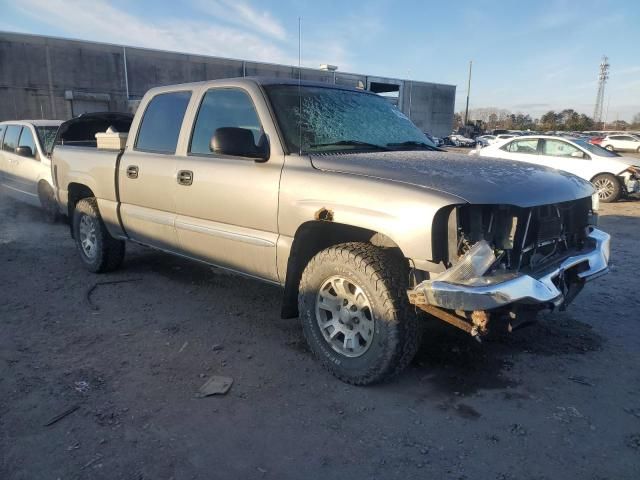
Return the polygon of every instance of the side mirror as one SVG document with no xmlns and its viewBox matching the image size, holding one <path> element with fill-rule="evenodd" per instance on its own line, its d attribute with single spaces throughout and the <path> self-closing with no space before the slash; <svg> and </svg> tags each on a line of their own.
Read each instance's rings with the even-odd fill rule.
<svg viewBox="0 0 640 480">
<path fill-rule="evenodd" d="M 32 147 L 26 146 L 20 146 L 16 148 L 15 153 L 20 156 L 25 157 L 33 158 L 34 157 L 34 153 L 31 148 Z"/>
<path fill-rule="evenodd" d="M 226 155 L 238 156 L 252 158 L 258 161 L 267 161 L 269 157 L 269 143 L 266 135 L 262 135 L 257 146 L 254 142 L 254 136 L 252 130 L 236 127 L 225 127 L 216 129 L 210 143 L 210 150 L 215 153 Z"/>
<path fill-rule="evenodd" d="M 584 158 L 585 155 L 584 154 L 582 151 L 576 151 L 571 153 L 571 157 L 576 158 Z"/>
</svg>

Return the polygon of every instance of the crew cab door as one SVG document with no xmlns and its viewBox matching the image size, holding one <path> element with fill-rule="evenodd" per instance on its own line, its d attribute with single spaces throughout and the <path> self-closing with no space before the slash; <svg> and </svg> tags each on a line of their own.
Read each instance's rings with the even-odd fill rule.
<svg viewBox="0 0 640 480">
<path fill-rule="evenodd" d="M 185 255 L 271 281 L 278 281 L 276 265 L 277 217 L 279 182 L 283 159 L 280 144 L 272 141 L 278 137 L 271 122 L 260 120 L 268 116 L 264 101 L 256 91 L 251 92 L 239 87 L 215 87 L 201 93 L 202 98 L 197 109 L 193 111 L 193 127 L 184 156 L 177 157 L 177 170 L 173 185 L 176 208 L 176 227 L 181 252 Z M 256 144 L 264 131 L 272 142 L 269 160 L 260 162 L 248 157 L 214 154 L 210 148 L 211 139 L 216 129 L 224 127 L 237 127 L 252 130 Z"/>
<path fill-rule="evenodd" d="M 191 90 L 158 93 L 141 107 L 145 109 L 142 118 L 132 125 L 131 134 L 136 137 L 128 140 L 127 148 L 120 161 L 118 172 L 118 184 L 120 196 L 120 214 L 125 231 L 130 238 L 145 244 L 171 251 L 177 250 L 178 243 L 175 227 L 175 204 L 174 199 L 176 179 L 176 152 L 185 114 L 191 95 Z"/>
</svg>

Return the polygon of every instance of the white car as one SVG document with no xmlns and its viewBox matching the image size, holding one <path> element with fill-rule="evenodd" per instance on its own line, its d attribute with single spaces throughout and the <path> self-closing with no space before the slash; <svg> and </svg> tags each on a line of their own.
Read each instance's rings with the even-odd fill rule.
<svg viewBox="0 0 640 480">
<path fill-rule="evenodd" d="M 58 128 L 62 121 L 52 120 L 35 120 L 33 121 L 6 121 L 0 123 L 0 184 L 10 196 L 26 202 L 43 208 L 48 219 L 53 220 L 58 216 L 58 209 L 53 194 L 51 163 L 49 156 Z"/>
<path fill-rule="evenodd" d="M 631 151 L 640 153 L 640 137 L 630 134 L 618 134 L 616 135 L 607 135 L 602 141 L 600 145 L 610 151 Z"/>
<path fill-rule="evenodd" d="M 621 156 L 580 139 L 573 139 L 551 136 L 529 136 L 515 138 L 504 143 L 494 144 L 484 148 L 470 152 L 470 155 L 499 158 L 527 162 L 551 167 L 568 172 L 592 182 L 597 189 L 599 200 L 606 203 L 616 201 L 625 195 L 640 192 L 640 159 Z"/>
</svg>

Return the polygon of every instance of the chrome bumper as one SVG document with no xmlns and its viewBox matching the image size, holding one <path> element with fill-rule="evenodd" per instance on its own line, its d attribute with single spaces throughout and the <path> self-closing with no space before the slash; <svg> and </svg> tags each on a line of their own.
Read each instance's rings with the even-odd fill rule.
<svg viewBox="0 0 640 480">
<path fill-rule="evenodd" d="M 565 302 L 565 293 L 558 287 L 564 284 L 565 274 L 573 268 L 585 263 L 586 269 L 579 271 L 576 275 L 578 282 L 582 284 L 608 273 L 608 265 L 610 254 L 610 235 L 594 228 L 588 236 L 586 251 L 564 259 L 558 266 L 544 272 L 539 277 L 519 273 L 490 275 L 477 278 L 463 284 L 457 284 L 439 281 L 437 279 L 424 281 L 408 292 L 410 302 L 417 305 L 426 304 L 453 310 L 490 310 L 517 302 L 533 304 L 552 304 L 558 307 L 567 303 L 574 295 Z"/>
</svg>

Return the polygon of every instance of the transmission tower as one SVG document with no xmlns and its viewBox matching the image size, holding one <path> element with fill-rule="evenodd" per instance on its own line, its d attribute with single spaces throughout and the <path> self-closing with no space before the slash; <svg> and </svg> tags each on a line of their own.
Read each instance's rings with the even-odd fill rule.
<svg viewBox="0 0 640 480">
<path fill-rule="evenodd" d="M 607 56 L 603 56 L 602 61 L 599 68 L 599 76 L 598 87 L 593 117 L 595 124 L 601 123 L 602 119 L 605 87 L 609 74 L 609 69 L 610 65 Z"/>
</svg>

